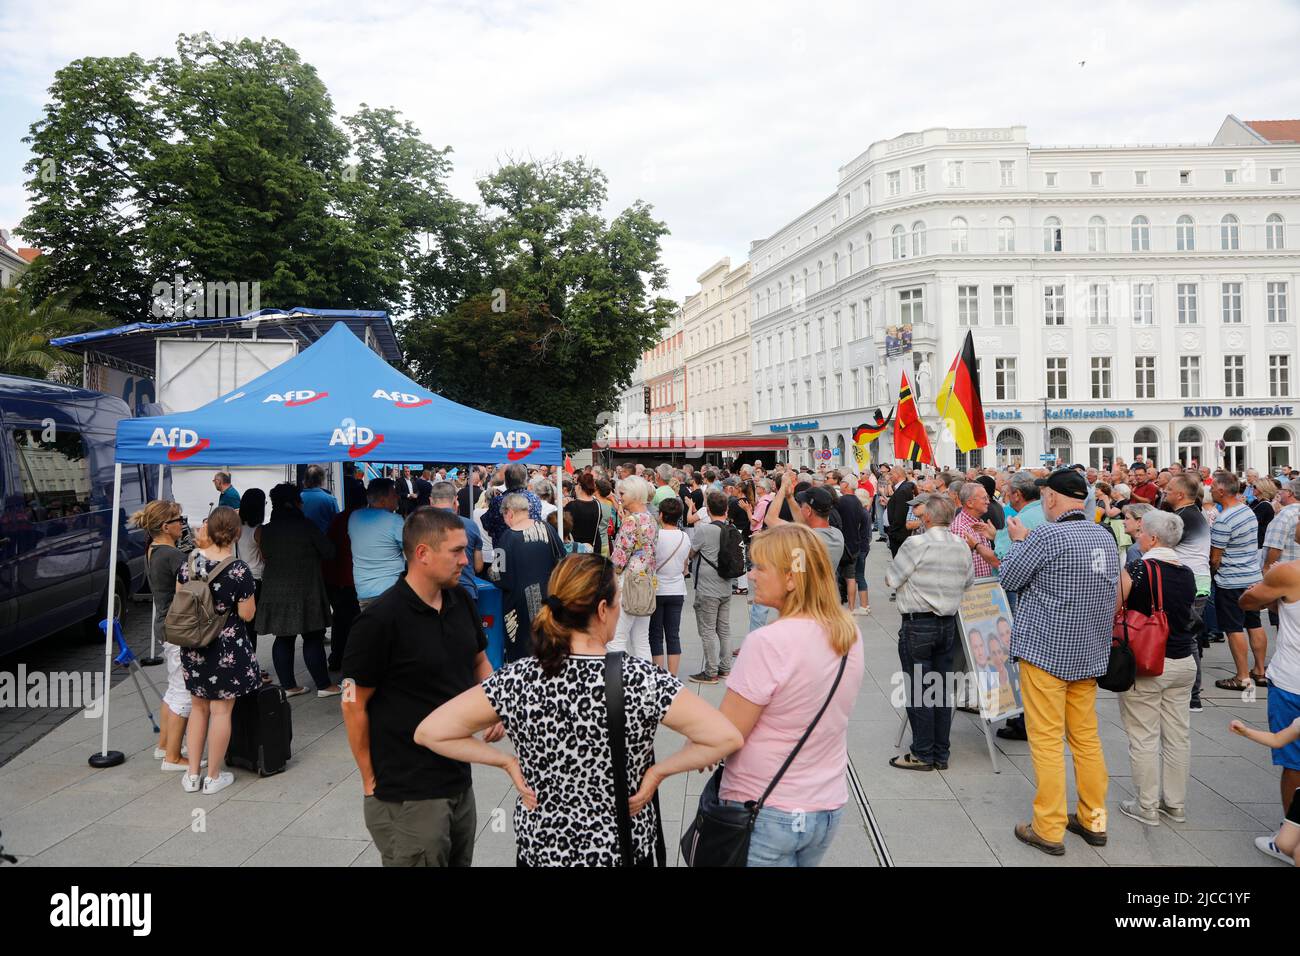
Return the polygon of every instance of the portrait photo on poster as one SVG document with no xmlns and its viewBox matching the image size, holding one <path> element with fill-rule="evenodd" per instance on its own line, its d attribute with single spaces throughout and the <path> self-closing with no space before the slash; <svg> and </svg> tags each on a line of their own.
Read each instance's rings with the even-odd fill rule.
<svg viewBox="0 0 1300 956">
<path fill-rule="evenodd" d="M 964 594 L 959 611 L 960 632 L 967 663 L 979 693 L 980 717 L 991 722 L 1008 719 L 1023 712 L 1018 665 L 1011 657 L 1011 638 L 1013 619 L 1007 596 L 996 580 L 976 581 Z"/>
</svg>

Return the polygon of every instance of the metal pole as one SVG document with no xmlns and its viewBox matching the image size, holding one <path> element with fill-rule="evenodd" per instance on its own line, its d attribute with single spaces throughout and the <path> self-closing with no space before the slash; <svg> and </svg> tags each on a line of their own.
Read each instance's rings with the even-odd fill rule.
<svg viewBox="0 0 1300 956">
<path fill-rule="evenodd" d="M 100 753 L 92 754 L 88 762 L 92 767 L 105 768 L 120 765 L 126 759 L 122 752 L 108 750 L 109 717 L 109 707 L 111 696 L 111 680 L 112 652 L 114 635 L 113 622 L 116 616 L 116 579 L 119 536 L 121 496 L 122 464 L 119 460 L 114 466 L 114 487 L 110 519 L 111 523 L 108 577 L 108 604 L 107 625 L 105 629 L 105 656 L 102 713 L 102 745 Z"/>
</svg>

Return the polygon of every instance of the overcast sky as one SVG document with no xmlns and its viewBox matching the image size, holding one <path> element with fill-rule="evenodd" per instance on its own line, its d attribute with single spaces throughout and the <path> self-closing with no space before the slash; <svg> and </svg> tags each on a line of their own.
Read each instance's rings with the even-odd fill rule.
<svg viewBox="0 0 1300 956">
<path fill-rule="evenodd" d="M 23 136 L 41 111 L 53 72 L 79 56 L 172 55 L 177 33 L 207 30 L 219 38 L 274 37 L 291 46 L 319 71 L 341 116 L 363 103 L 400 109 L 432 144 L 454 147 L 454 192 L 477 200 L 474 181 L 508 155 L 585 155 L 610 177 L 610 216 L 638 197 L 651 203 L 673 233 L 663 244 L 673 298 L 695 292 L 695 277 L 724 255 L 743 263 L 750 240 L 767 235 L 834 190 L 838 168 L 874 141 L 933 126 L 1027 126 L 1031 143 L 1207 142 L 1228 112 L 1247 119 L 1300 117 L 1300 2 L 950 4 L 643 2 L 431 2 L 427 0 L 190 0 L 175 4 L 118 0 L 0 1 L 0 226 L 13 231 L 26 209 Z"/>
</svg>

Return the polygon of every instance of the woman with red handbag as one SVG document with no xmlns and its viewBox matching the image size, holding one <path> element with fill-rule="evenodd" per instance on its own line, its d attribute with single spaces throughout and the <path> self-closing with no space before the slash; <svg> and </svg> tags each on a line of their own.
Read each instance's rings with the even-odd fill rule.
<svg viewBox="0 0 1300 956">
<path fill-rule="evenodd" d="M 1191 609 L 1197 593 L 1194 573 L 1182 564 L 1174 550 L 1183 536 L 1182 519 L 1171 513 L 1154 510 L 1143 515 L 1137 541 L 1144 557 L 1129 563 L 1121 573 L 1115 632 L 1126 635 L 1137 660 L 1137 678 L 1132 688 L 1119 696 L 1121 716 L 1128 736 L 1135 799 L 1120 802 L 1120 811 L 1148 826 L 1159 826 L 1161 814 L 1176 822 L 1184 822 L 1190 751 L 1190 691 L 1196 675 L 1195 640 L 1201 624 Z"/>
</svg>

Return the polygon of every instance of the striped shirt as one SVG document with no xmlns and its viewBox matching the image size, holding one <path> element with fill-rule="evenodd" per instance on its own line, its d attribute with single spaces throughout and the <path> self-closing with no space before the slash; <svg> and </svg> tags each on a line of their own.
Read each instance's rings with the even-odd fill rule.
<svg viewBox="0 0 1300 956">
<path fill-rule="evenodd" d="M 1223 553 L 1214 581 L 1217 587 L 1225 589 L 1244 589 L 1261 580 L 1258 555 L 1258 520 L 1250 507 L 1242 503 L 1222 511 L 1211 528 L 1211 547 L 1221 549 Z"/>
<path fill-rule="evenodd" d="M 897 608 L 902 613 L 930 612 L 942 616 L 951 616 L 957 613 L 964 590 L 975 580 L 969 545 L 956 538 L 946 527 L 936 526 L 906 539 L 886 571 L 885 579 L 888 586 L 897 590 Z"/>
<path fill-rule="evenodd" d="M 1086 519 L 1082 511 L 1069 511 L 1056 521 L 1037 526 L 1010 554 L 1001 566 L 1000 581 L 1005 590 L 1018 593 L 1011 643 L 1013 655 L 1067 682 L 1095 678 L 1106 673 L 1110 650 L 1113 618 L 1117 601 L 1119 574 L 1118 552 L 1112 532 Z"/>
<path fill-rule="evenodd" d="M 1292 504 L 1281 509 L 1267 528 L 1264 544 L 1265 549 L 1278 549 L 1281 553 L 1279 562 L 1287 562 L 1300 558 L 1300 546 L 1295 539 L 1296 526 L 1300 518 L 1300 504 Z"/>
</svg>

